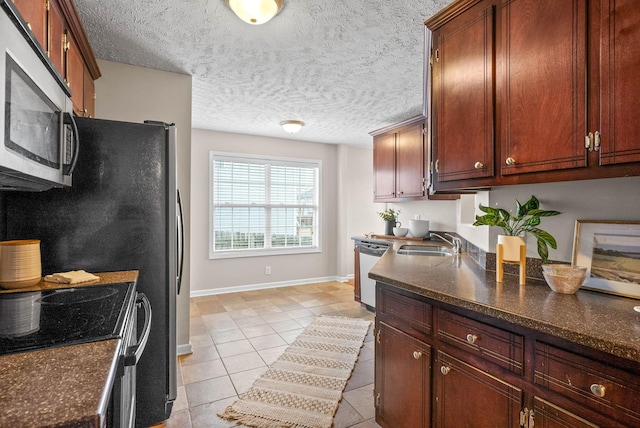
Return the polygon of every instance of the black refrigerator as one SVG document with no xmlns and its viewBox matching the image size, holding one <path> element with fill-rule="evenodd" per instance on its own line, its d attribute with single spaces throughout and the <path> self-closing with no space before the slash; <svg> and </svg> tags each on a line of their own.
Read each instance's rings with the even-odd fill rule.
<svg viewBox="0 0 640 428">
<path fill-rule="evenodd" d="M 130 123 L 76 117 L 80 145 L 77 165 L 72 176 L 72 187 L 51 189 L 43 192 L 12 192 L 6 194 L 6 239 L 40 239 L 43 274 L 81 269 L 91 272 L 133 270 L 139 270 L 137 289 L 149 298 L 152 308 L 152 325 L 146 348 L 136 368 L 136 427 L 146 427 L 161 422 L 170 416 L 177 386 L 176 295 L 179 291 L 183 249 L 182 220 L 178 191 L 176 187 L 176 126 L 158 122 Z"/>
</svg>

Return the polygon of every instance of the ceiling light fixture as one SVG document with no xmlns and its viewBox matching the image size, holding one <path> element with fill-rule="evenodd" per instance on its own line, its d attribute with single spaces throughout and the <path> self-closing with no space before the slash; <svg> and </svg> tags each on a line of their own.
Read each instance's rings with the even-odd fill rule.
<svg viewBox="0 0 640 428">
<path fill-rule="evenodd" d="M 296 133 L 300 131 L 304 124 L 304 122 L 295 120 L 289 120 L 285 121 L 279 123 L 285 131 L 289 133 Z"/>
<path fill-rule="evenodd" d="M 266 23 L 276 15 L 281 9 L 283 5 L 283 0 L 226 0 L 232 11 L 241 19 L 249 24 L 258 25 Z"/>
</svg>

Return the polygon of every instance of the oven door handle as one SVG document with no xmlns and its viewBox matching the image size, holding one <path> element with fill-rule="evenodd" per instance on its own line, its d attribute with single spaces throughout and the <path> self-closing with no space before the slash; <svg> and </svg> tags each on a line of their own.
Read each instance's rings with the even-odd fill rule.
<svg viewBox="0 0 640 428">
<path fill-rule="evenodd" d="M 136 345 L 128 347 L 125 354 L 124 361 L 124 366 L 133 366 L 137 364 L 146 346 L 150 331 L 151 326 L 152 310 L 151 305 L 145 294 L 137 292 L 136 305 L 143 307 L 145 312 L 145 320 L 142 334 L 140 339 Z"/>
</svg>

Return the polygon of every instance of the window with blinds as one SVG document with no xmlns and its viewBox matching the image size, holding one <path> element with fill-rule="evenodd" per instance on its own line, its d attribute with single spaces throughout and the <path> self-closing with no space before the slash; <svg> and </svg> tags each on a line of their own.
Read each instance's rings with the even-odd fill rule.
<svg viewBox="0 0 640 428">
<path fill-rule="evenodd" d="M 319 181 L 321 165 L 320 161 L 238 155 L 230 155 L 226 153 L 210 152 L 211 202 L 211 213 L 210 258 L 246 256 L 319 251 Z"/>
</svg>

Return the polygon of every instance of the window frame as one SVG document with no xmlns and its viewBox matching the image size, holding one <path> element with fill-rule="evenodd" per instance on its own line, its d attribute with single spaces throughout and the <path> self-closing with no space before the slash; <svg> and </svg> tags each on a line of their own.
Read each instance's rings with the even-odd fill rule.
<svg viewBox="0 0 640 428">
<path fill-rule="evenodd" d="M 209 151 L 209 214 L 208 235 L 209 259 L 220 259 L 282 255 L 317 253 L 322 252 L 322 218 L 321 214 L 322 208 L 322 160 L 316 159 L 292 158 L 288 157 L 214 151 Z M 214 193 L 215 189 L 214 182 L 214 164 L 216 160 L 227 160 L 241 162 L 256 162 L 265 165 L 275 165 L 307 166 L 317 168 L 317 180 L 316 187 L 317 199 L 315 207 L 316 212 L 315 219 L 315 245 L 301 247 L 297 246 L 291 247 L 274 247 L 245 249 L 215 250 L 215 214 Z M 256 205 L 270 208 L 279 206 L 268 204 L 266 200 L 265 203 Z M 267 229 L 270 225 L 270 221 L 265 217 L 265 237 L 267 233 Z"/>
</svg>

